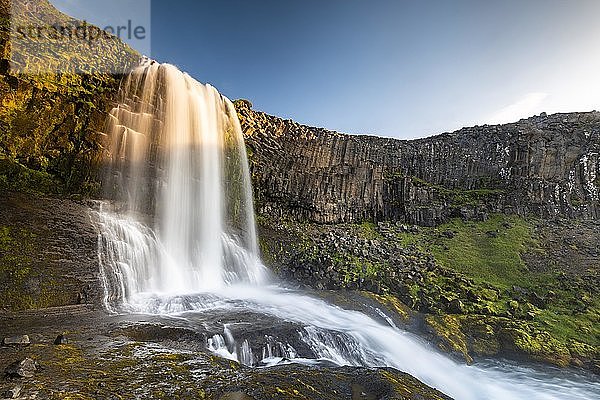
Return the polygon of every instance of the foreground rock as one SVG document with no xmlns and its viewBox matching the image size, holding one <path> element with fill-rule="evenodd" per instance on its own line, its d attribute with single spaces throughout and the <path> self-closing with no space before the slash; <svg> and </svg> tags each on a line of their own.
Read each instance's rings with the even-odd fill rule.
<svg viewBox="0 0 600 400">
<path fill-rule="evenodd" d="M 127 323 L 127 317 L 108 316 L 98 311 L 82 311 L 74 317 L 64 310 L 57 309 L 36 313 L 0 315 L 0 322 L 10 330 L 17 329 L 23 324 L 27 325 L 38 340 L 26 349 L 27 357 L 18 363 L 6 366 L 18 353 L 16 348 L 0 348 L 0 369 L 8 368 L 13 376 L 28 377 L 22 381 L 21 396 L 40 398 L 86 398 L 109 399 L 128 398 L 151 399 L 161 398 L 176 399 L 283 399 L 400 399 L 440 400 L 449 398 L 408 375 L 389 368 L 372 369 L 349 367 L 338 368 L 289 365 L 256 369 L 214 356 L 204 350 L 204 342 L 196 333 L 158 324 L 142 324 L 134 318 Z M 65 329 L 71 332 L 69 344 L 54 346 L 47 330 Z M 35 369 L 36 361 L 40 369 Z"/>
<path fill-rule="evenodd" d="M 18 398 L 20 394 L 22 389 L 22 385 L 16 385 L 8 389 L 4 390 L 2 394 L 4 398 L 9 399 L 13 399 Z"/>
<path fill-rule="evenodd" d="M 16 336 L 5 338 L 2 341 L 2 345 L 5 346 L 26 346 L 30 344 L 30 340 L 28 335 L 18 335 L 20 336 Z"/>
<path fill-rule="evenodd" d="M 5 370 L 5 374 L 10 377 L 17 378 L 29 378 L 33 377 L 37 369 L 36 362 L 30 358 L 25 358 L 22 360 L 16 361 L 9 365 Z"/>
</svg>

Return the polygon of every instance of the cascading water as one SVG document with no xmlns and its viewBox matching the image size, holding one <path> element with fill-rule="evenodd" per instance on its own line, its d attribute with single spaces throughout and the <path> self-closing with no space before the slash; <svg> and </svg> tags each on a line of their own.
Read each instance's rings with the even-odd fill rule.
<svg viewBox="0 0 600 400">
<path fill-rule="evenodd" d="M 102 214 L 103 234 L 101 242 L 105 278 L 107 282 L 109 305 L 127 304 L 138 293 L 188 293 L 200 290 L 213 290 L 234 282 L 260 283 L 264 280 L 265 270 L 258 258 L 251 189 L 243 137 L 234 106 L 211 86 L 201 84 L 171 65 L 162 65 L 152 62 L 135 70 L 123 83 L 121 103 L 110 114 L 107 126 L 111 167 L 104 182 L 109 196 L 123 203 L 120 214 Z M 146 214 L 151 220 L 144 223 L 138 216 Z"/>
<path fill-rule="evenodd" d="M 114 200 L 111 206 L 103 204 L 97 218 L 100 228 L 99 247 L 102 275 L 105 281 L 107 306 L 112 310 L 177 315 L 176 321 L 187 328 L 205 329 L 219 321 L 220 328 L 210 331 L 206 347 L 215 353 L 250 366 L 265 366 L 291 362 L 315 365 L 391 366 L 408 373 L 458 399 L 591 399 L 600 397 L 600 383 L 569 373 L 565 375 L 502 363 L 482 363 L 478 366 L 466 366 L 452 361 L 415 336 L 401 330 L 378 309 L 374 319 L 360 312 L 345 310 L 296 291 L 268 284 L 267 274 L 258 256 L 249 173 L 241 130 L 232 104 L 211 87 L 200 84 L 172 66 L 149 63 L 134 71 L 125 81 L 120 105 L 112 111 L 107 126 L 107 140 L 111 163 L 105 182 L 106 191 Z M 263 333 L 275 326 L 284 334 Z"/>
</svg>

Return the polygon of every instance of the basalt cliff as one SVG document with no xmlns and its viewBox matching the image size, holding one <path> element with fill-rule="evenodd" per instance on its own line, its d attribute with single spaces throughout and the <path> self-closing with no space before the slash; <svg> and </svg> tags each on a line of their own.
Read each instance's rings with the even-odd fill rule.
<svg viewBox="0 0 600 400">
<path fill-rule="evenodd" d="M 257 201 L 261 210 L 278 215 L 286 214 L 320 223 L 328 223 L 393 220 L 420 225 L 435 226 L 453 217 L 468 217 L 495 212 L 551 218 L 558 217 L 600 219 L 600 112 L 541 115 L 510 124 L 491 126 L 478 126 L 419 140 L 406 141 L 369 136 L 347 135 L 318 128 L 313 128 L 252 110 L 249 101 L 237 101 L 237 105 L 251 155 L 253 178 Z"/>
</svg>

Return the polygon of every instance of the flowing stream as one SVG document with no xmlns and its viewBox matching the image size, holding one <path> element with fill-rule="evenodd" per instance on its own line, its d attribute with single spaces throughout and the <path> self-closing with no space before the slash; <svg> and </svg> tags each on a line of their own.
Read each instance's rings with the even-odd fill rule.
<svg viewBox="0 0 600 400">
<path fill-rule="evenodd" d="M 318 365 L 389 366 L 405 372 L 457 399 L 600 399 L 600 383 L 587 376 L 579 376 L 569 370 L 542 369 L 496 361 L 482 362 L 469 366 L 455 362 L 416 336 L 400 329 L 379 310 L 380 317 L 343 309 L 318 298 L 274 283 L 258 256 L 251 187 L 243 136 L 233 104 L 210 86 L 201 84 L 172 66 L 149 62 L 134 71 L 122 84 L 120 105 L 113 109 L 107 122 L 106 132 L 110 163 L 104 182 L 107 194 L 114 201 L 104 204 L 98 214 L 101 270 L 105 286 L 105 302 L 108 309 L 119 313 L 142 313 L 160 315 L 180 326 L 212 332 L 206 344 L 209 351 L 254 367 L 265 367 L 283 363 Z"/>
</svg>

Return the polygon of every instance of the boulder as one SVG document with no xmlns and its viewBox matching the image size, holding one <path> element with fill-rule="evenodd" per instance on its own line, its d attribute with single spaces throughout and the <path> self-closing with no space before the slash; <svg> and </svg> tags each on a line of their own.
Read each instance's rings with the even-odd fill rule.
<svg viewBox="0 0 600 400">
<path fill-rule="evenodd" d="M 2 394 L 3 398 L 8 399 L 14 399 L 18 398 L 21 392 L 22 388 L 22 386 L 18 385 L 16 385 L 12 387 L 3 391 Z"/>
<path fill-rule="evenodd" d="M 8 366 L 5 371 L 5 374 L 10 377 L 19 378 L 29 378 L 33 377 L 37 367 L 36 363 L 33 359 L 29 358 L 25 358 L 19 361 L 16 361 Z"/>
<path fill-rule="evenodd" d="M 54 345 L 59 345 L 68 344 L 68 338 L 63 334 L 59 334 L 54 341 Z"/>
<path fill-rule="evenodd" d="M 2 345 L 5 346 L 27 346 L 31 343 L 29 338 L 28 335 L 19 335 L 17 336 L 7 337 L 2 340 Z"/>
</svg>

